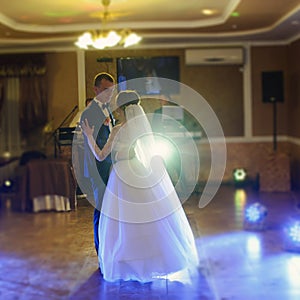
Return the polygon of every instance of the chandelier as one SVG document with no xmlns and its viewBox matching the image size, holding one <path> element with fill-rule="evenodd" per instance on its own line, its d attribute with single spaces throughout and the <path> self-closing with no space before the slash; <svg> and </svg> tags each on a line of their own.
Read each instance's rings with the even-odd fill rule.
<svg viewBox="0 0 300 300">
<path fill-rule="evenodd" d="M 108 9 L 109 3 L 110 5 L 110 0 L 102 0 L 102 5 L 104 6 L 104 10 L 102 20 L 102 26 L 101 30 L 95 30 L 83 33 L 78 39 L 75 43 L 76 46 L 83 49 L 89 49 L 90 46 L 96 49 L 102 49 L 115 46 L 120 45 L 124 47 L 128 47 L 138 43 L 142 38 L 136 34 L 129 29 L 123 29 L 119 31 L 111 30 L 107 30 L 107 22 L 109 14 Z"/>
</svg>

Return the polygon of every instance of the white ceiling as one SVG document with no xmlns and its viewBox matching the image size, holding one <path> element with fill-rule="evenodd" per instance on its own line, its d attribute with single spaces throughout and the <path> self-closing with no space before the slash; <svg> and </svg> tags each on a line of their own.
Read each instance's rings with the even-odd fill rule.
<svg viewBox="0 0 300 300">
<path fill-rule="evenodd" d="M 205 43 L 238 42 L 253 41 L 274 42 L 285 42 L 300 37 L 300 0 L 187 0 L 183 1 L 177 0 L 111 0 L 108 10 L 108 28 L 131 28 L 144 37 L 139 47 L 170 47 L 174 46 L 189 47 Z M 38 48 L 63 47 L 73 48 L 78 35 L 87 30 L 102 28 L 101 20 L 104 10 L 101 0 L 4 0 L 0 0 L 0 51 L 4 52 L 13 49 L 21 50 Z M 214 13 L 210 15 L 205 15 L 202 9 L 211 9 Z M 239 15 L 233 17 L 233 12 Z"/>
</svg>

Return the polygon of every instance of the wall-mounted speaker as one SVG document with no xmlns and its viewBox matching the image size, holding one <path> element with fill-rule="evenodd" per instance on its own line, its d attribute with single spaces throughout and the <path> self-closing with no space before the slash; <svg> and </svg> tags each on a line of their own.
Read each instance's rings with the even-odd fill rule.
<svg viewBox="0 0 300 300">
<path fill-rule="evenodd" d="M 284 100 L 284 84 L 283 71 L 266 71 L 262 72 L 262 96 L 263 102 L 283 102 Z"/>
</svg>

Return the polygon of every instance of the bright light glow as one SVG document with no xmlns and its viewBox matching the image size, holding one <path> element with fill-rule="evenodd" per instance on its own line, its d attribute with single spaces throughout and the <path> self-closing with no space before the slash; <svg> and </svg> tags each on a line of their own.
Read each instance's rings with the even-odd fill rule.
<svg viewBox="0 0 300 300">
<path fill-rule="evenodd" d="M 89 32 L 87 32 L 80 36 L 75 44 L 78 47 L 84 49 L 88 49 L 90 45 L 91 46 L 97 49 L 104 49 L 104 48 L 117 46 L 119 43 L 120 45 L 124 44 L 124 47 L 128 47 L 138 43 L 141 39 L 141 37 L 134 33 L 132 33 L 128 34 L 127 32 L 123 31 L 119 33 L 115 31 L 110 31 L 106 34 L 102 33 L 97 35 L 98 34 L 93 34 Z"/>
<path fill-rule="evenodd" d="M 253 204 L 246 208 L 245 215 L 246 222 L 247 221 L 251 223 L 255 223 L 263 221 L 267 214 L 267 210 L 266 207 L 257 202 Z"/>
<path fill-rule="evenodd" d="M 1 187 L 0 185 L 0 189 L 6 192 L 9 192 L 13 190 L 14 186 L 14 182 L 12 180 L 8 179 L 4 180 L 3 182 Z"/>
<path fill-rule="evenodd" d="M 114 31 L 110 31 L 106 38 L 106 47 L 113 47 L 117 45 L 121 39 L 121 36 Z"/>
<path fill-rule="evenodd" d="M 300 221 L 296 221 L 290 225 L 287 230 L 288 237 L 294 242 L 296 243 L 300 243 Z"/>
<path fill-rule="evenodd" d="M 105 48 L 106 40 L 104 37 L 100 37 L 96 38 L 92 43 L 92 46 L 97 49 L 103 49 Z"/>
<path fill-rule="evenodd" d="M 235 11 L 231 13 L 231 16 L 234 17 L 239 17 L 240 15 L 240 13 L 236 11 Z"/>
<path fill-rule="evenodd" d="M 175 281 L 180 282 L 184 284 L 192 284 L 192 279 L 190 274 L 190 270 L 186 269 L 184 269 L 175 273 L 173 273 L 166 275 L 158 276 L 154 276 L 154 278 L 167 280 L 171 281 Z"/>
<path fill-rule="evenodd" d="M 240 210 L 245 208 L 244 207 L 246 202 L 247 195 L 244 189 L 237 189 L 235 192 L 234 198 L 235 202 L 236 209 Z"/>
<path fill-rule="evenodd" d="M 291 285 L 296 287 L 298 288 L 300 280 L 300 257 L 293 257 L 289 259 L 287 264 L 288 278 Z"/>
<path fill-rule="evenodd" d="M 217 11 L 213 9 L 202 9 L 202 13 L 205 15 L 211 15 L 216 14 Z"/>
<path fill-rule="evenodd" d="M 167 138 L 161 137 L 156 137 L 154 155 L 156 155 L 160 156 L 165 160 L 169 160 L 171 157 L 174 150 L 174 146 L 171 141 L 170 142 Z"/>
<path fill-rule="evenodd" d="M 267 215 L 267 211 L 266 207 L 261 204 L 257 202 L 246 208 L 244 216 L 244 229 L 249 230 L 264 230 L 265 226 L 265 220 Z"/>
<path fill-rule="evenodd" d="M 261 253 L 261 243 L 258 237 L 253 235 L 247 239 L 247 250 L 249 258 L 254 259 L 256 259 L 260 257 Z"/>
<path fill-rule="evenodd" d="M 121 35 L 120 37 L 115 31 L 110 31 L 107 36 L 101 35 L 93 39 L 90 45 L 97 49 L 103 49 L 107 47 L 113 47 L 118 44 L 121 39 Z"/>
<path fill-rule="evenodd" d="M 11 157 L 11 153 L 9 151 L 5 151 L 2 155 L 4 158 L 8 158 Z"/>
<path fill-rule="evenodd" d="M 234 180 L 238 182 L 244 181 L 246 179 L 247 175 L 246 170 L 242 168 L 236 168 L 238 169 L 234 169 L 233 174 Z"/>
<path fill-rule="evenodd" d="M 300 221 L 299 217 L 295 218 L 291 217 L 289 222 L 285 225 L 284 230 L 284 248 L 288 251 L 300 252 Z"/>
<path fill-rule="evenodd" d="M 125 43 L 124 41 L 124 46 L 125 48 L 131 46 L 140 42 L 141 41 L 141 37 L 134 33 L 131 33 L 124 39 Z"/>
<path fill-rule="evenodd" d="M 235 212 L 235 220 L 238 226 L 242 225 L 243 221 L 243 215 L 245 207 L 247 196 L 247 195 L 244 189 L 237 189 L 235 192 L 234 196 Z"/>
<path fill-rule="evenodd" d="M 122 30 L 118 33 L 115 31 L 110 31 L 106 29 L 108 28 L 107 23 L 109 14 L 108 7 L 110 4 L 110 0 L 101 0 L 102 4 L 104 8 L 104 11 L 101 18 L 102 20 L 102 28 L 100 34 L 92 33 L 86 33 L 79 37 L 75 45 L 80 48 L 84 49 L 88 49 L 89 45 L 97 49 L 103 49 L 109 47 L 113 47 L 119 45 L 124 45 L 124 48 L 138 43 L 142 39 L 136 34 L 131 32 L 127 29 Z"/>
<path fill-rule="evenodd" d="M 76 43 L 74 44 L 77 46 L 82 49 L 88 49 L 88 46 L 93 44 L 92 36 L 91 33 L 87 32 L 85 33 L 79 37 Z"/>
<path fill-rule="evenodd" d="M 12 184 L 11 180 L 5 180 L 4 182 L 4 186 L 7 187 L 11 187 L 12 185 Z"/>
<path fill-rule="evenodd" d="M 171 151 L 168 144 L 166 142 L 160 141 L 156 144 L 156 148 L 157 147 L 155 152 L 156 154 L 161 156 L 165 159 L 167 159 L 169 156 L 171 152 Z"/>
<path fill-rule="evenodd" d="M 253 206 L 249 207 L 246 211 L 246 216 L 247 220 L 251 222 L 255 222 L 259 220 L 261 216 L 260 217 L 260 213 L 257 207 Z"/>
</svg>

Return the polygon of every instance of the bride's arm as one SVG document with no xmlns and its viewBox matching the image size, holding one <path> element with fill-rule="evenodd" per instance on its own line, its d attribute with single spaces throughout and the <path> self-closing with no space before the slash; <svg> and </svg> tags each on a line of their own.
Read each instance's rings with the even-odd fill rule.
<svg viewBox="0 0 300 300">
<path fill-rule="evenodd" d="M 108 139 L 106 143 L 102 149 L 99 148 L 93 136 L 94 128 L 94 126 L 90 127 L 86 118 L 81 124 L 82 130 L 86 137 L 89 145 L 89 147 L 95 157 L 98 161 L 102 161 L 111 153 L 112 149 L 113 141 L 120 127 L 121 126 L 117 126 L 113 127 Z"/>
<path fill-rule="evenodd" d="M 115 161 L 126 160 L 134 158 L 135 156 L 134 148 L 132 146 L 129 150 L 128 152 L 128 150 L 118 151 L 115 153 L 114 158 Z"/>
</svg>

